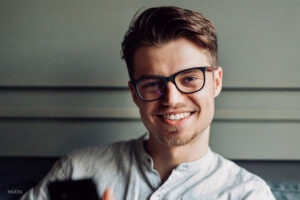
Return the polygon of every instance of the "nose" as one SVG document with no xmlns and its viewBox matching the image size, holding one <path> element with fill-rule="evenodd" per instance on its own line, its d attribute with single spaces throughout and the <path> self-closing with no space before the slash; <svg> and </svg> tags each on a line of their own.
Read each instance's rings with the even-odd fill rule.
<svg viewBox="0 0 300 200">
<path fill-rule="evenodd" d="M 166 106 L 174 107 L 178 107 L 182 106 L 183 103 L 184 105 L 184 96 L 185 94 L 180 92 L 175 85 L 175 84 L 170 81 L 171 82 L 168 82 L 164 97 L 161 100 L 162 104 Z"/>
</svg>

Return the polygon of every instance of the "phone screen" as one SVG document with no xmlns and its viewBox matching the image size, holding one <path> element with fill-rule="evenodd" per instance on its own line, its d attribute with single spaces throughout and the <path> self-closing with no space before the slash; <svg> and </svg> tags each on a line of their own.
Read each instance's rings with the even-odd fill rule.
<svg viewBox="0 0 300 200">
<path fill-rule="evenodd" d="M 51 182 L 48 184 L 48 188 L 49 194 L 51 200 L 101 200 L 101 199 L 98 195 L 97 191 L 96 186 L 92 179 L 84 179 L 80 180 L 71 180 L 57 181 Z"/>
</svg>

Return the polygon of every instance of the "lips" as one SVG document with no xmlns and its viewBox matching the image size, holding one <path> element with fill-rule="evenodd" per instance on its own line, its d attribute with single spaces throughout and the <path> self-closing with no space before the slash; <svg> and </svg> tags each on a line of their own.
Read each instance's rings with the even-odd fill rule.
<svg viewBox="0 0 300 200">
<path fill-rule="evenodd" d="M 170 114 L 166 114 L 162 116 L 163 118 L 171 120 L 180 120 L 189 116 L 193 113 L 190 112 L 183 112 L 185 113 Z"/>
<path fill-rule="evenodd" d="M 177 121 L 182 120 L 189 117 L 190 116 L 195 112 L 190 112 L 186 111 L 188 112 L 176 112 L 161 114 L 157 115 L 158 117 L 162 119 L 167 120 Z"/>
</svg>

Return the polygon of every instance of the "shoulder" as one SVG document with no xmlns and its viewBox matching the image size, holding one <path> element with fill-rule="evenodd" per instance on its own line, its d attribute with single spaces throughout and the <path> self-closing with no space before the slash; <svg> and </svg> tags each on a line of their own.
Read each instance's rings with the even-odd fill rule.
<svg viewBox="0 0 300 200">
<path fill-rule="evenodd" d="M 111 164 L 120 162 L 120 160 L 128 159 L 131 155 L 132 147 L 133 149 L 133 144 L 135 140 L 131 140 L 129 141 L 123 141 L 115 143 L 93 147 L 88 147 L 81 149 L 73 151 L 67 155 L 65 160 L 66 160 L 68 164 L 73 166 L 73 168 L 81 170 L 81 169 L 88 168 L 90 169 L 95 168 L 107 166 L 111 165 Z"/>
<path fill-rule="evenodd" d="M 45 178 L 45 180 L 62 180 L 71 178 L 74 179 L 93 177 L 96 174 L 101 170 L 105 171 L 106 169 L 112 170 L 116 169 L 116 166 L 123 162 L 121 160 L 128 160 L 130 156 L 131 152 L 132 144 L 135 140 L 129 140 L 131 141 L 113 143 L 113 144 L 102 145 L 94 147 L 86 147 L 81 149 L 75 150 L 64 156 L 59 159 L 52 167 Z"/>
<path fill-rule="evenodd" d="M 62 157 L 53 165 L 51 169 L 46 176 L 41 180 L 37 186 L 26 193 L 21 199 L 48 199 L 47 184 L 52 181 L 59 180 L 74 179 L 91 178 L 96 176 L 100 174 L 107 176 L 111 174 L 110 170 L 111 171 L 115 170 L 119 163 L 121 163 L 120 159 L 125 159 L 129 156 L 131 147 L 134 140 L 124 142 L 119 142 L 111 144 L 94 147 L 88 147 L 70 152 L 70 153 Z"/>
<path fill-rule="evenodd" d="M 215 166 L 216 170 L 220 175 L 221 184 L 223 184 L 222 188 L 224 189 L 224 195 L 229 195 L 237 198 L 232 199 L 262 199 L 263 197 L 267 200 L 268 199 L 274 199 L 269 187 L 263 179 L 256 175 L 239 166 L 234 162 L 223 157 L 215 153 L 214 152 L 216 159 Z"/>
<path fill-rule="evenodd" d="M 130 152 L 132 147 L 133 143 L 136 140 L 131 140 L 127 141 L 122 141 L 110 144 L 102 145 L 94 147 L 87 147 L 77 150 L 75 150 L 67 154 L 67 158 L 73 162 L 80 162 L 93 161 L 93 162 L 101 158 L 105 160 L 107 158 L 118 156 L 120 153 L 124 155 Z"/>
</svg>

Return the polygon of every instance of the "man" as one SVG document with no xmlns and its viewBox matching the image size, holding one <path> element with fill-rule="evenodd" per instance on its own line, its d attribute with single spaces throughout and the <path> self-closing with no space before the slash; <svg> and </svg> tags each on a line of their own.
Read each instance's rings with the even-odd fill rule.
<svg viewBox="0 0 300 200">
<path fill-rule="evenodd" d="M 36 188 L 24 195 L 23 199 L 48 199 L 47 182 L 55 180 L 92 178 L 96 183 L 98 192 L 104 200 L 115 199 L 141 200 L 146 199 L 164 199 L 175 200 L 179 199 L 230 200 L 250 199 L 257 200 L 270 200 L 274 198 L 269 188 L 263 180 L 239 167 L 232 162 L 211 151 L 209 147 L 209 139 L 210 127 L 214 113 L 214 99 L 220 94 L 222 87 L 222 69 L 217 62 L 217 41 L 214 25 L 200 13 L 173 7 L 149 8 L 133 21 L 122 42 L 123 58 L 126 62 L 130 78 L 129 85 L 133 100 L 139 109 L 142 120 L 149 133 L 138 139 L 104 146 L 79 150 L 58 161 L 49 173 Z"/>
</svg>

